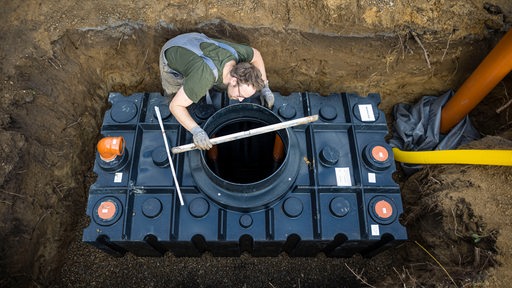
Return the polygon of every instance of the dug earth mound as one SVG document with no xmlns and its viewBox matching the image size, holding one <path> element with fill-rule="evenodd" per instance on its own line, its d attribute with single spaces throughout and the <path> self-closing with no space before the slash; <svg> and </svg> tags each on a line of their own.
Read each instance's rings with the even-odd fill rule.
<svg viewBox="0 0 512 288">
<path fill-rule="evenodd" d="M 445 1 L 271 1 L 194 1 L 184 0 L 156 3 L 152 1 L 28 1 L 4 1 L 0 15 L 4 20 L 0 28 L 1 89 L 0 114 L 0 216 L 0 287 L 123 287 L 136 285 L 148 287 L 203 286 L 260 287 L 325 287 L 465 286 L 504 287 L 512 281 L 510 218 L 512 167 L 464 165 L 431 165 L 410 176 L 397 172 L 395 178 L 401 186 L 405 212 L 400 219 L 408 230 L 410 241 L 367 260 L 357 256 L 347 259 L 328 258 L 323 255 L 311 258 L 294 258 L 283 255 L 273 258 L 259 258 L 246 255 L 239 258 L 216 258 L 206 254 L 199 258 L 177 258 L 168 254 L 160 258 L 142 258 L 131 255 L 116 259 L 81 242 L 81 233 L 89 220 L 85 215 L 88 189 L 96 177 L 92 171 L 102 118 L 107 109 L 109 91 L 125 94 L 159 91 L 158 52 L 167 39 L 184 32 L 197 31 L 213 37 L 249 44 L 259 50 L 265 58 L 271 89 L 284 95 L 309 90 L 326 96 L 333 92 L 380 93 L 383 100 L 380 106 L 392 124 L 391 108 L 398 103 L 414 103 L 425 95 L 440 95 L 449 90 L 459 88 L 512 25 L 512 3 L 508 0 L 459 2 Z M 512 79 L 509 74 L 469 115 L 483 139 L 468 145 L 482 149 L 512 149 L 511 106 Z"/>
</svg>

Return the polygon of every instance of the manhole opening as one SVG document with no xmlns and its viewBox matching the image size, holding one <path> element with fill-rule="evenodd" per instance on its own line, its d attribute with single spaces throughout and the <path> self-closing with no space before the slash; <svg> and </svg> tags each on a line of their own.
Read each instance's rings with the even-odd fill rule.
<svg viewBox="0 0 512 288">
<path fill-rule="evenodd" d="M 286 154 L 286 148 L 279 133 L 273 132 L 267 133 L 216 145 L 206 153 L 206 161 L 209 168 L 216 175 L 224 180 L 234 183 L 245 184 L 257 182 L 266 178 L 273 174 L 282 164 Z M 269 124 L 260 121 L 250 120 L 242 120 L 221 126 L 210 137 L 217 137 L 261 127 Z"/>
</svg>

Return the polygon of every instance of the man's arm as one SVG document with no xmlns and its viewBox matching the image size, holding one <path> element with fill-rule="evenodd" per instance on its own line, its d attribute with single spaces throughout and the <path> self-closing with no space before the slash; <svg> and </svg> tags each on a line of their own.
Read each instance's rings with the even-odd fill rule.
<svg viewBox="0 0 512 288">
<path fill-rule="evenodd" d="M 253 58 L 251 62 L 249 62 L 259 69 L 262 75 L 262 79 L 266 82 L 267 82 L 267 78 L 266 73 L 264 62 L 260 52 L 254 48 L 252 48 L 253 50 Z"/>
<path fill-rule="evenodd" d="M 187 107 L 191 105 L 193 101 L 189 99 L 185 92 L 182 86 L 178 91 L 169 105 L 169 108 L 171 112 L 180 124 L 192 134 L 194 143 L 199 149 L 206 150 L 210 149 L 212 145 L 207 134 L 195 121 L 191 116 L 187 109 Z"/>
<path fill-rule="evenodd" d="M 173 98 L 169 106 L 171 112 L 177 120 L 183 127 L 189 131 L 193 128 L 198 125 L 191 116 L 187 109 L 187 107 L 191 105 L 193 101 L 189 99 L 184 91 L 184 87 L 181 87 Z"/>
<path fill-rule="evenodd" d="M 261 90 L 261 96 L 260 94 L 261 104 L 265 106 L 265 101 L 267 104 L 266 106 L 271 110 L 274 104 L 274 96 L 272 92 L 269 87 L 264 62 L 260 52 L 252 47 L 254 55 L 251 64 L 252 64 L 259 69 L 262 75 L 262 79 L 264 82 L 264 86 Z"/>
</svg>

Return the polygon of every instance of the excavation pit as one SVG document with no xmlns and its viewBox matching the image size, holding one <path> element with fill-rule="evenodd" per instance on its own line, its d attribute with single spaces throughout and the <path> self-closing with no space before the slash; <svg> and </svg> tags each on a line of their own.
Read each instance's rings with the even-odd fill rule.
<svg viewBox="0 0 512 288">
<path fill-rule="evenodd" d="M 136 22 L 88 23 L 81 26 L 71 26 L 52 17 L 62 30 L 45 29 L 41 19 L 49 20 L 45 13 L 42 18 L 30 17 L 18 26 L 6 25 L 2 31 L 6 45 L 2 45 L 2 99 L 1 140 L 10 150 L 1 155 L 7 165 L 2 167 L 2 194 L 1 212 L 4 217 L 2 276 L 0 283 L 7 286 L 48 285 L 55 283 L 60 287 L 115 281 L 120 284 L 134 275 L 112 267 L 132 267 L 126 270 L 140 269 L 141 259 L 125 257 L 121 260 L 104 256 L 101 251 L 80 243 L 82 228 L 88 224 L 85 215 L 87 190 L 97 177 L 92 171 L 95 151 L 104 112 L 109 109 L 108 96 L 110 91 L 118 91 L 125 95 L 147 91 L 159 91 L 157 60 L 160 45 L 183 30 L 197 30 L 215 37 L 254 44 L 269 60 L 268 66 L 272 89 L 288 95 L 296 91 L 317 91 L 323 95 L 336 91 L 357 91 L 362 95 L 377 91 L 384 97 L 380 107 L 389 117 L 392 104 L 400 102 L 413 102 L 424 94 L 440 94 L 451 88 L 457 88 L 485 56 L 500 36 L 499 31 L 492 31 L 483 39 L 462 29 L 457 31 L 468 38 L 450 37 L 452 32 L 417 35 L 427 51 L 432 69 L 428 69 L 423 50 L 407 30 L 379 33 L 343 34 L 296 28 L 270 28 L 233 25 L 222 21 L 207 22 L 176 29 L 168 25 L 147 26 Z M 246 280 L 261 283 L 254 275 L 266 273 L 245 273 L 243 268 L 248 260 L 252 271 L 265 271 L 288 267 L 289 278 L 271 278 L 273 285 L 289 285 L 299 279 L 301 284 L 328 285 L 334 283 L 360 283 L 345 267 L 342 262 L 320 257 L 312 259 L 274 259 L 262 264 L 256 259 L 216 260 L 216 264 L 202 267 L 205 274 L 195 273 L 204 262 L 187 259 L 177 265 L 174 257 L 168 257 L 165 272 L 159 273 L 158 264 L 149 260 L 143 264 L 148 275 L 168 283 L 214 283 L 221 285 L 226 280 L 242 287 L 246 282 L 221 271 L 232 271 L 234 266 Z M 463 271 L 483 271 L 495 263 L 491 251 L 497 237 L 495 233 L 479 234 L 479 239 L 454 237 L 446 239 L 455 230 L 447 224 L 437 238 L 446 240 L 447 246 L 436 242 L 426 249 L 451 260 L 444 265 L 458 283 L 463 283 L 469 274 Z M 446 276 L 434 268 L 436 264 L 417 270 L 409 268 L 411 263 L 428 263 L 431 259 L 421 250 L 411 258 L 395 259 L 402 249 L 396 255 L 382 254 L 377 261 L 352 259 L 348 266 L 358 271 L 364 270 L 370 284 L 381 283 L 382 270 L 388 279 L 397 274 L 391 266 L 378 264 L 392 261 L 423 283 L 443 283 Z M 453 212 L 432 214 L 425 218 L 413 213 L 407 224 L 419 242 L 433 237 L 425 234 L 426 227 L 440 227 L 436 219 L 447 218 L 446 223 L 458 223 L 456 235 L 464 231 L 486 231 L 480 220 L 473 214 L 474 202 L 457 201 L 456 220 L 450 218 Z M 506 79 L 472 114 L 480 131 L 485 134 L 494 135 L 509 129 L 506 90 L 510 91 L 510 78 Z M 481 265 L 474 269 L 474 244 L 477 239 Z M 478 174 L 502 175 L 482 169 L 474 175 L 468 167 L 473 180 L 480 184 Z M 292 251 L 300 237 L 292 234 L 285 250 Z M 45 31 L 44 35 L 23 29 L 24 23 Z M 406 207 L 417 207 L 417 198 L 405 199 Z M 333 204 L 334 211 L 343 216 L 343 206 Z M 408 190 L 414 197 L 425 185 Z M 247 227 L 251 221 L 244 217 L 237 220 Z M 458 247 L 457 256 L 451 257 L 451 247 Z M 418 210 L 427 211 L 432 202 L 428 202 Z M 217 273 L 222 281 L 205 277 Z M 395 286 L 403 284 L 396 275 Z M 344 238 L 341 234 L 335 242 L 342 243 Z M 99 15 L 85 8 L 87 15 Z M 147 237 L 147 243 L 154 243 L 154 237 Z M 406 245 L 409 250 L 415 250 L 416 245 Z M 146 209 L 147 216 L 157 213 Z M 12 7 L 7 7 L 4 13 L 11 13 Z M 69 17 L 81 22 L 82 17 Z M 182 275 L 195 275 L 188 280 Z M 283 42 L 291 49 L 282 49 Z M 454 185 L 463 185 L 455 178 Z M 412 220 L 429 219 L 419 223 Z M 38 12 L 58 11 L 62 8 Z M 184 269 L 173 269 L 179 264 Z M 501 179 L 492 178 L 495 184 Z"/>
</svg>

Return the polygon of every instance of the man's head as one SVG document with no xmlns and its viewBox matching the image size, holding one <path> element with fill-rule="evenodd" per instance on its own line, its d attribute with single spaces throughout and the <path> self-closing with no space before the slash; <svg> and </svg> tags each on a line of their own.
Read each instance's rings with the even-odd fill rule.
<svg viewBox="0 0 512 288">
<path fill-rule="evenodd" d="M 264 84 L 260 70 L 253 65 L 247 62 L 243 62 L 235 65 L 230 72 L 230 76 L 232 76 L 232 78 L 228 85 L 227 91 L 228 93 L 228 98 L 241 101 L 253 95 L 257 90 L 261 90 L 263 88 Z"/>
</svg>

